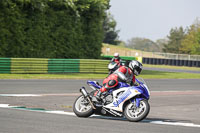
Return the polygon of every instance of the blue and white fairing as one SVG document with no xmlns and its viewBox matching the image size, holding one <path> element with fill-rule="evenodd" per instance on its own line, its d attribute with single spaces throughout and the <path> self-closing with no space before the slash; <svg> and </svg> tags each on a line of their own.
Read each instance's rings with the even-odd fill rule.
<svg viewBox="0 0 200 133">
<path fill-rule="evenodd" d="M 125 83 L 121 83 L 120 81 L 119 85 L 119 89 L 113 88 L 115 89 L 110 90 L 110 91 L 113 95 L 113 102 L 109 104 L 104 106 L 104 108 L 112 109 L 118 111 L 122 112 L 123 110 L 123 105 L 127 100 L 131 100 L 132 102 L 136 102 L 136 107 L 139 107 L 140 103 L 141 100 L 146 99 L 148 100 L 150 95 L 150 93 L 148 89 L 147 85 L 139 80 L 136 79 L 136 82 L 140 85 L 136 86 L 129 86 L 129 85 Z M 117 95 L 122 92 L 123 93 L 119 96 L 117 96 Z"/>
<path fill-rule="evenodd" d="M 148 87 L 144 80 L 141 78 L 139 79 L 141 80 L 136 79 L 136 82 L 139 83 L 139 86 L 136 86 L 138 89 L 139 90 L 142 92 L 141 95 L 142 97 L 148 100 L 150 97 L 150 92 Z"/>
</svg>

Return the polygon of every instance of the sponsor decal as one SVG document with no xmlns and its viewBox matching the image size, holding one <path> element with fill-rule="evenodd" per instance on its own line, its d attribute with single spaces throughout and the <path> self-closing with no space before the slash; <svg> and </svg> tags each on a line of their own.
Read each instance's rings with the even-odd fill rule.
<svg viewBox="0 0 200 133">
<path fill-rule="evenodd" d="M 113 105 L 116 107 L 124 101 L 131 93 L 130 89 L 127 90 L 127 91 L 118 98 L 116 102 L 113 102 Z"/>
</svg>

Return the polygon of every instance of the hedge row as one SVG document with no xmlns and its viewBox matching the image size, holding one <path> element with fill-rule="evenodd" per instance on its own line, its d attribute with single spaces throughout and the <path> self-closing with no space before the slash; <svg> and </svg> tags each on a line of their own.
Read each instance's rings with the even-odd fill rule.
<svg viewBox="0 0 200 133">
<path fill-rule="evenodd" d="M 109 0 L 0 0 L 0 57 L 21 58 L 91 58 L 95 59 L 100 57 L 103 38 L 104 37 L 103 24 L 106 15 L 105 13 L 109 6 Z"/>
</svg>

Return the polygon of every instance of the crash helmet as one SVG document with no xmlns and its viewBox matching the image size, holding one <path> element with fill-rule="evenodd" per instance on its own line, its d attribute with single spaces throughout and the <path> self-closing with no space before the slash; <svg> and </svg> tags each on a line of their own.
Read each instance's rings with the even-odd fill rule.
<svg viewBox="0 0 200 133">
<path fill-rule="evenodd" d="M 134 75 L 138 76 L 141 72 L 143 68 L 143 66 L 139 61 L 133 60 L 129 63 L 128 67 L 132 70 L 132 71 Z"/>
<path fill-rule="evenodd" d="M 114 57 L 117 58 L 119 58 L 119 53 L 114 53 Z"/>
</svg>

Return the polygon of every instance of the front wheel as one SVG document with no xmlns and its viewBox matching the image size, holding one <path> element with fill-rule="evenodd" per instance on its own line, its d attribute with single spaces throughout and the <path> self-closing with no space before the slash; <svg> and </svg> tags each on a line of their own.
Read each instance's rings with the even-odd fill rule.
<svg viewBox="0 0 200 133">
<path fill-rule="evenodd" d="M 75 114 L 79 117 L 88 117 L 92 115 L 93 113 L 94 112 L 92 107 L 89 102 L 85 97 L 84 99 L 84 95 L 83 97 L 82 95 L 78 97 L 75 101 L 73 106 L 73 110 Z"/>
<path fill-rule="evenodd" d="M 130 103 L 126 105 L 124 112 L 125 117 L 130 121 L 133 122 L 137 122 L 143 120 L 148 114 L 150 110 L 150 106 L 147 100 L 143 100 L 139 102 L 141 103 L 140 104 L 139 107 L 135 107 L 137 106 L 133 103 L 131 101 Z"/>
</svg>

